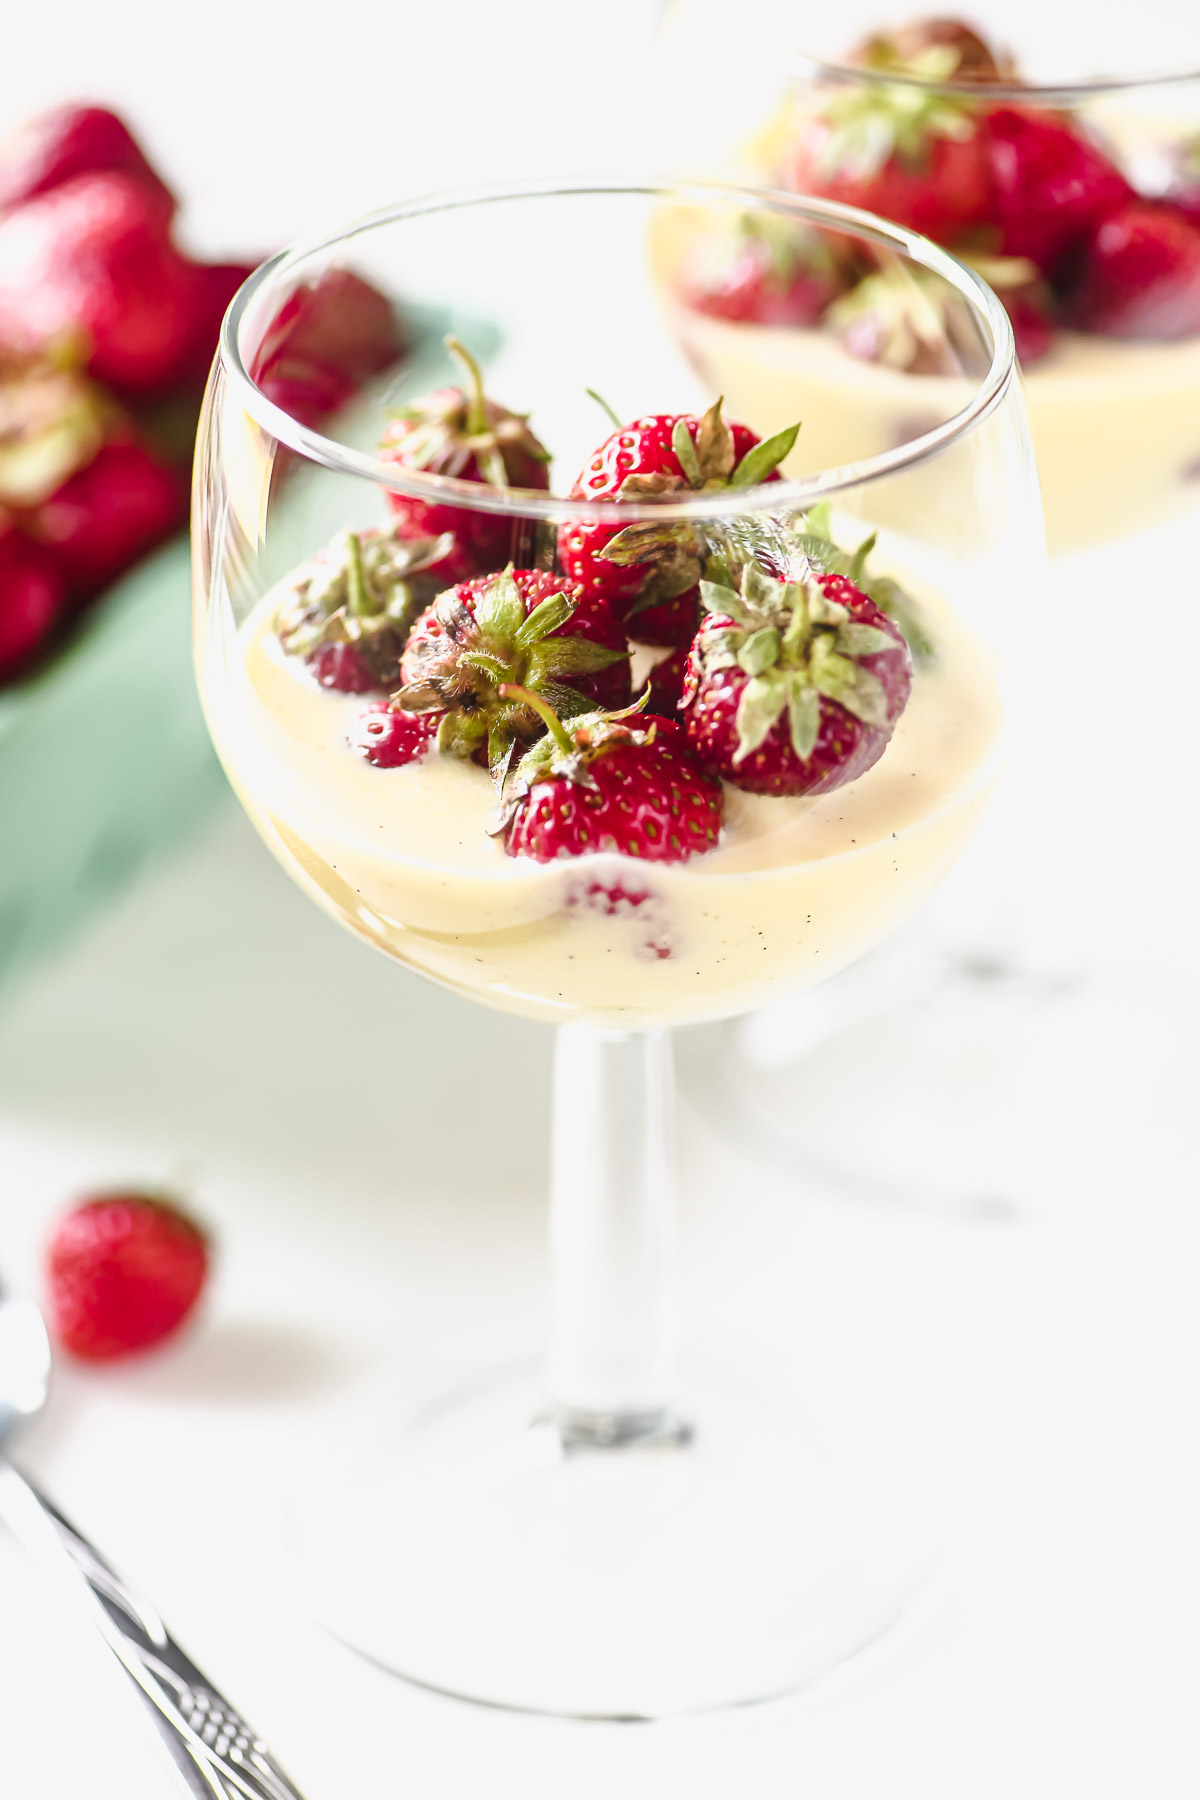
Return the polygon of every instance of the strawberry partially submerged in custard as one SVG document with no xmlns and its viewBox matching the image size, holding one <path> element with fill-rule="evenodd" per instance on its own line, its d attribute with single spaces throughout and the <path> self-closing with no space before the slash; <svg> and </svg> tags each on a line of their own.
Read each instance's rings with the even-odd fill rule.
<svg viewBox="0 0 1200 1800">
<path fill-rule="evenodd" d="M 629 653 L 623 632 L 605 600 L 585 596 L 576 583 L 540 570 L 509 569 L 483 577 L 447 589 L 413 624 L 400 667 L 403 684 L 392 703 L 410 712 L 444 712 L 438 748 L 455 755 L 483 757 L 500 777 L 509 768 L 514 752 L 542 732 L 542 719 L 526 698 L 530 692 L 560 715 L 576 715 L 601 707 L 620 707 L 630 699 Z"/>
<path fill-rule="evenodd" d="M 764 441 L 743 424 L 725 421 L 720 398 L 703 414 L 646 415 L 612 433 L 591 457 L 571 490 L 572 497 L 635 503 L 698 491 L 741 490 L 780 479 L 778 467 L 795 444 L 799 423 Z M 673 630 L 640 639 L 636 614 L 689 595 L 689 604 L 676 608 L 675 625 L 683 613 L 694 619 L 698 612 L 698 588 L 707 546 L 692 524 L 645 522 L 628 527 L 572 520 L 560 527 L 558 541 L 560 567 L 588 593 L 608 600 L 635 640 L 656 643 L 682 642 Z"/>
<path fill-rule="evenodd" d="M 678 728 L 659 719 L 597 713 L 563 723 L 533 695 L 525 699 L 541 716 L 547 732 L 522 758 L 510 780 L 501 819 L 507 853 L 543 861 L 600 853 L 619 854 L 649 861 L 680 862 L 717 845 L 724 808 L 721 783 L 697 767 Z"/>
<path fill-rule="evenodd" d="M 846 577 L 829 573 L 780 582 L 752 562 L 745 565 L 740 592 L 706 581 L 702 589 L 708 614 L 691 650 L 681 711 L 691 749 L 703 767 L 748 791 L 779 796 L 827 793 L 863 775 L 881 756 L 912 691 L 912 658 L 898 626 Z"/>
</svg>

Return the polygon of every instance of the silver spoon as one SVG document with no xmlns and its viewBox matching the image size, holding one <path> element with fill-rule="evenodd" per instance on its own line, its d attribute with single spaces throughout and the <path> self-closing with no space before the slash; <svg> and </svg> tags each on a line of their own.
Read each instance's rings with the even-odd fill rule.
<svg viewBox="0 0 1200 1800">
<path fill-rule="evenodd" d="M 46 1397 L 51 1359 L 44 1323 L 33 1302 L 0 1296 L 0 1513 L 33 1556 L 68 1572 L 87 1595 L 95 1623 L 147 1706 L 188 1792 L 200 1800 L 301 1800 L 301 1796 L 254 1732 L 176 1644 L 152 1606 L 123 1580 L 34 1486 L 5 1459 L 6 1440 L 17 1426 L 40 1411 Z"/>
</svg>

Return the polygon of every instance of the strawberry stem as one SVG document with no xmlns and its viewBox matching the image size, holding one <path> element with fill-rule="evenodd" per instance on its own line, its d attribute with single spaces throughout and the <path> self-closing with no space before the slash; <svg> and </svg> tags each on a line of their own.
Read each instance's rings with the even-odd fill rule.
<svg viewBox="0 0 1200 1800">
<path fill-rule="evenodd" d="M 444 340 L 445 348 L 462 362 L 468 377 L 468 409 L 466 423 L 466 433 L 472 437 L 486 432 L 487 423 L 482 372 L 476 359 L 455 335 L 447 335 Z"/>
<path fill-rule="evenodd" d="M 584 391 L 607 415 L 616 430 L 621 430 L 622 422 L 615 413 L 610 404 L 595 390 L 589 387 Z"/>
<path fill-rule="evenodd" d="M 362 617 L 371 612 L 371 603 L 366 581 L 360 537 L 355 532 L 347 532 L 348 562 L 347 566 L 348 586 L 348 610 L 351 616 Z"/>
<path fill-rule="evenodd" d="M 517 700 L 526 705 L 540 717 L 564 754 L 571 755 L 574 750 L 573 743 L 555 712 L 545 701 L 524 687 L 511 683 L 502 683 L 497 690 L 502 698 Z"/>
</svg>

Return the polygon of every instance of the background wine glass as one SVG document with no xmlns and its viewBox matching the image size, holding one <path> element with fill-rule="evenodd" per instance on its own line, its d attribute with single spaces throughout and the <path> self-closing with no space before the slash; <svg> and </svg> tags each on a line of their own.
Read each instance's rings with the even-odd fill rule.
<svg viewBox="0 0 1200 1800">
<path fill-rule="evenodd" d="M 862 1195 L 986 1203 L 1039 1192 L 1039 1171 L 1008 1124 L 1015 1113 L 1057 1132 L 1092 1128 L 1098 1091 L 1117 1109 L 1130 1039 L 1141 1032 L 1147 943 L 1127 927 L 1150 898 L 1172 918 L 1188 874 L 1177 826 L 1180 775 L 1192 761 L 1183 719 L 1167 723 L 1149 782 L 1143 764 L 1107 761 L 1097 780 L 1098 737 L 1086 701 L 1124 635 L 1124 582 L 1157 596 L 1160 629 L 1186 661 L 1197 645 L 1183 571 L 1196 557 L 1200 511 L 1200 331 L 1186 330 L 1186 305 L 1176 309 L 1171 336 L 1117 336 L 1063 326 L 1048 353 L 1024 370 L 1031 427 L 1039 462 L 1060 619 L 1087 618 L 1089 644 L 1059 642 L 1012 780 L 971 857 L 905 936 L 810 1005 L 788 1001 L 693 1048 L 689 1079 L 740 1095 L 738 1143 L 789 1167 L 799 1158 Z M 707 0 L 681 0 L 663 17 L 663 68 L 688 92 L 722 68 L 684 150 L 693 166 L 734 168 L 788 186 L 804 180 L 794 150 L 815 112 L 885 91 L 914 106 L 941 99 L 973 118 L 1000 103 L 1103 144 L 1141 196 L 1154 202 L 1177 193 L 1200 134 L 1200 68 L 1185 18 L 1166 0 L 1151 0 L 1134 34 L 1120 8 L 1099 8 L 1083 37 L 1063 11 L 973 6 L 969 21 L 1000 53 L 1012 53 L 1018 78 L 991 84 L 890 75 L 852 65 L 849 55 L 869 36 L 909 25 L 919 9 L 882 0 L 796 23 L 785 9 L 763 0 L 734 42 Z M 851 1071 L 877 1085 L 879 1108 L 873 1142 L 852 1137 L 842 1103 Z M 1159 1030 L 1182 1039 L 1194 996 L 1165 965 L 1159 990 L 1178 989 L 1178 1009 L 1159 1001 Z M 1042 779 L 1047 766 L 1069 771 L 1081 804 L 1065 817 Z M 1099 872 L 1093 849 L 1117 819 L 1125 849 Z M 766 40 L 790 47 L 779 73 L 752 49 Z M 987 232 L 966 233 L 960 253 L 977 254 Z M 1062 1070 L 1078 1071 L 1077 1084 L 1063 1087 Z M 774 354 L 787 367 L 783 333 Z"/>
</svg>

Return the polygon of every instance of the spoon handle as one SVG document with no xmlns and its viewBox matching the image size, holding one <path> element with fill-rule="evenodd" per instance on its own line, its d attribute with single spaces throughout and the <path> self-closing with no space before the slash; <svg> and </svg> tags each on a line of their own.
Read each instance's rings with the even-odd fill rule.
<svg viewBox="0 0 1200 1800">
<path fill-rule="evenodd" d="M 124 1580 L 77 1530 L 13 1465 L 0 1462 L 0 1511 L 32 1554 L 54 1551 L 82 1583 L 91 1598 L 94 1622 L 148 1706 L 187 1790 L 198 1800 L 302 1800 L 298 1790 L 276 1763 L 268 1748 L 174 1641 L 153 1606 Z"/>
</svg>

